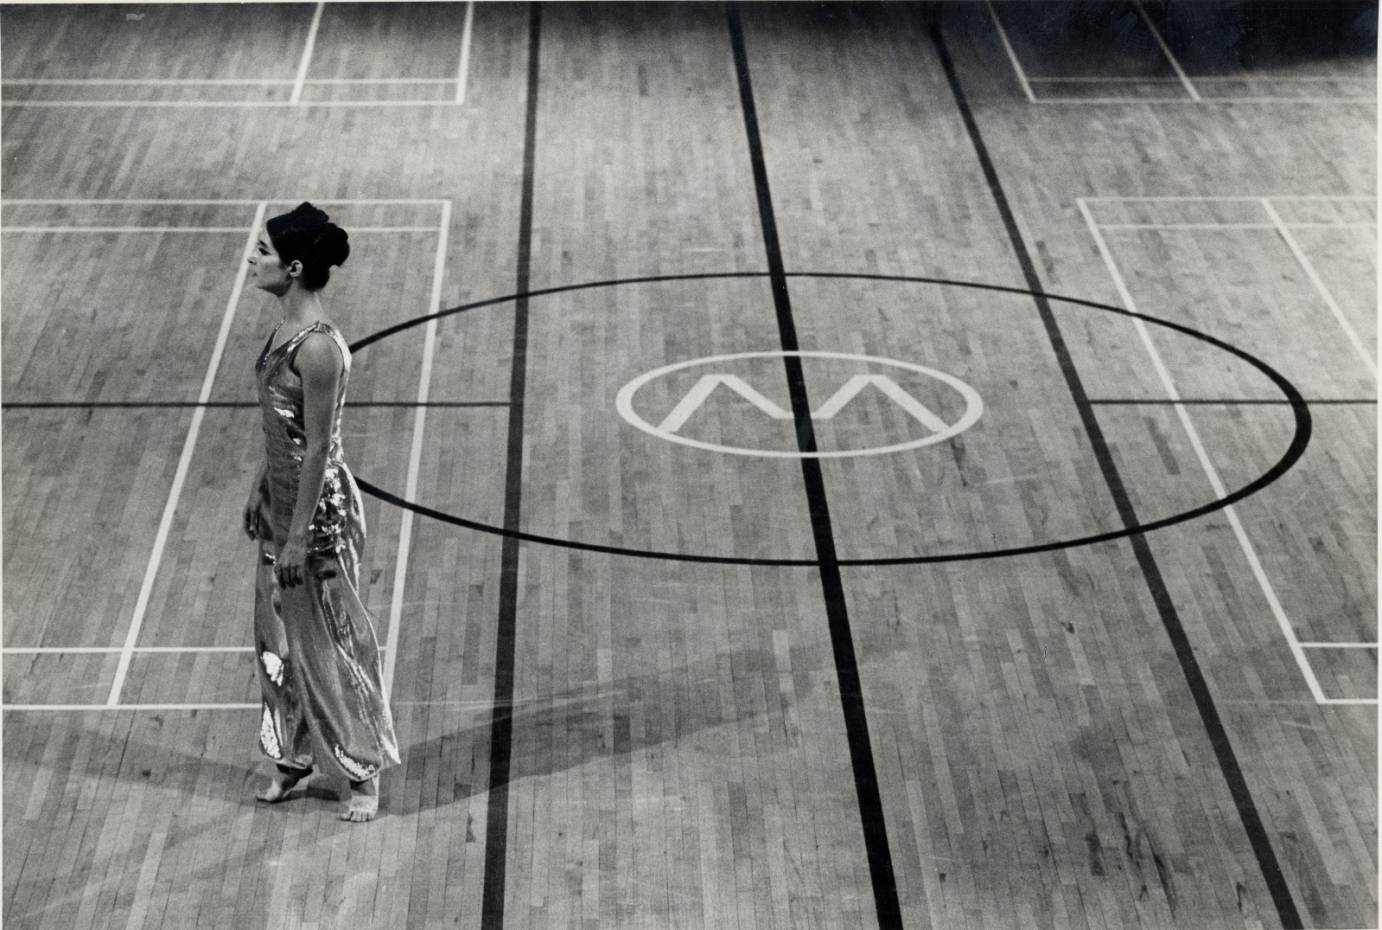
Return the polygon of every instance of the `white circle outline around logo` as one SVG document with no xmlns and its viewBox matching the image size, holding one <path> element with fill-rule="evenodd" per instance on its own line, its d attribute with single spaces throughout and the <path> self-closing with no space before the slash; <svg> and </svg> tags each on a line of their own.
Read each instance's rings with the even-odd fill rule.
<svg viewBox="0 0 1382 930">
<path fill-rule="evenodd" d="M 675 443 L 706 450 L 744 456 L 774 458 L 832 458 L 859 457 L 894 453 L 939 443 L 967 430 L 981 417 L 984 409 L 982 398 L 974 388 L 953 375 L 923 366 L 880 357 L 825 351 L 762 351 L 717 355 L 670 364 L 642 374 L 624 385 L 616 394 L 616 409 L 626 421 L 643 432 Z M 746 449 L 726 446 L 685 437 L 655 428 L 634 411 L 631 400 L 637 391 L 652 380 L 675 371 L 720 362 L 751 358 L 782 358 L 787 357 L 818 358 L 879 363 L 927 375 L 952 387 L 966 399 L 965 414 L 946 430 L 919 439 L 882 447 L 859 450 L 840 450 L 810 453 L 765 449 Z"/>
</svg>

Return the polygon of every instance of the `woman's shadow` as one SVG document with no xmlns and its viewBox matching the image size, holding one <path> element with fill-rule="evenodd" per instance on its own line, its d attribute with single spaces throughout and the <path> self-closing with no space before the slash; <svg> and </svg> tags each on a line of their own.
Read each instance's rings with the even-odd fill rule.
<svg viewBox="0 0 1382 930">
<path fill-rule="evenodd" d="M 784 728 L 783 743 L 796 742 L 797 707 L 814 689 L 825 659 L 807 660 L 795 653 L 791 669 L 779 669 L 771 647 L 743 647 L 670 669 L 627 676 L 608 683 L 592 683 L 532 699 L 520 699 L 505 707 L 399 702 L 394 708 L 401 727 L 424 732 L 438 729 L 433 714 L 442 713 L 444 733 L 409 743 L 403 753 L 403 765 L 385 773 L 381 787 L 388 813 L 406 815 L 450 805 L 490 790 L 490 752 L 495 725 L 508 724 L 511 732 L 507 783 L 577 768 L 600 759 L 622 760 L 634 753 L 670 743 L 720 757 L 732 750 L 734 735 L 727 730 L 766 716 L 768 725 Z"/>
</svg>

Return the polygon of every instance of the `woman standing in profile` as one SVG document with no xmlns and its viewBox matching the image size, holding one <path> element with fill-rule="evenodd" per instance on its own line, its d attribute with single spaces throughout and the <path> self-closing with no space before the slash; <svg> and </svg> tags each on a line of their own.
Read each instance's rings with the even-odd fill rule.
<svg viewBox="0 0 1382 930">
<path fill-rule="evenodd" d="M 266 446 L 266 458 L 253 485 L 244 512 L 245 532 L 260 543 L 254 621 L 257 672 L 263 699 L 259 733 L 261 749 L 276 765 L 275 777 L 256 797 L 271 804 L 280 801 L 319 764 L 350 781 L 350 795 L 341 818 L 359 823 L 374 818 L 379 806 L 378 773 L 399 760 L 392 721 L 382 683 L 377 642 L 370 617 L 356 589 L 365 529 L 359 492 L 342 455 L 340 423 L 350 364 L 349 347 L 325 313 L 320 295 L 332 267 L 341 265 L 349 255 L 348 235 L 319 209 L 304 202 L 292 211 L 268 220 L 249 262 L 253 284 L 276 297 L 283 316 L 258 357 L 256 373 Z"/>
</svg>

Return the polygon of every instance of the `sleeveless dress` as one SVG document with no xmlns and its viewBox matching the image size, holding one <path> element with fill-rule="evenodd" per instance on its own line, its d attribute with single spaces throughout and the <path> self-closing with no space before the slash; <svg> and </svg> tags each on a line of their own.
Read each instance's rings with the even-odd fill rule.
<svg viewBox="0 0 1382 930">
<path fill-rule="evenodd" d="M 358 571 L 366 533 L 359 491 L 342 455 L 340 426 L 351 355 L 341 335 L 328 324 L 317 321 L 272 351 L 274 331 L 257 361 L 256 374 L 267 452 L 267 469 L 260 489 L 272 538 L 260 539 L 254 620 L 257 677 L 261 687 L 260 747 L 269 758 L 285 768 L 304 769 L 321 764 L 355 782 L 368 779 L 399 760 L 391 715 L 382 687 L 378 645 L 370 616 L 358 593 Z M 313 516 L 303 584 L 280 589 L 274 574 L 274 555 L 286 538 L 292 521 L 305 447 L 302 382 L 290 364 L 302 342 L 315 332 L 330 336 L 342 354 L 343 366 L 336 397 L 323 489 Z"/>
</svg>

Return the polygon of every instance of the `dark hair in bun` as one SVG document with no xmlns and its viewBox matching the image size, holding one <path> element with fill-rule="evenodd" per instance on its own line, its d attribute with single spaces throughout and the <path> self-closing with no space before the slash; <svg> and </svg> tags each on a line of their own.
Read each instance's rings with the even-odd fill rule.
<svg viewBox="0 0 1382 930">
<path fill-rule="evenodd" d="M 349 256 L 350 248 L 346 231 L 330 221 L 326 213 L 308 202 L 304 202 L 291 211 L 269 219 L 266 224 L 269 237 L 284 264 L 299 260 L 303 268 L 301 281 L 306 290 L 318 290 L 328 283 L 331 267 L 342 265 Z"/>
</svg>

